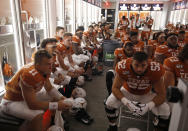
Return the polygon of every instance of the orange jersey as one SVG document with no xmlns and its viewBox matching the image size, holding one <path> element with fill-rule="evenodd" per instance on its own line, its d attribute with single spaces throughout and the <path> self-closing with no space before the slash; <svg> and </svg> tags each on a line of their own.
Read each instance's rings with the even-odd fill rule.
<svg viewBox="0 0 188 131">
<path fill-rule="evenodd" d="M 126 59 L 127 57 L 125 54 L 124 49 L 122 48 L 117 48 L 114 52 L 114 56 L 116 57 L 120 60 Z"/>
<path fill-rule="evenodd" d="M 180 48 L 174 49 L 170 48 L 166 45 L 161 45 L 157 47 L 155 51 L 155 55 L 164 55 L 168 58 L 169 57 L 175 56 L 175 58 L 178 54 L 180 50 Z"/>
<path fill-rule="evenodd" d="M 81 40 L 78 36 L 74 35 L 72 38 L 72 42 L 75 43 L 79 44 L 77 45 L 80 46 L 81 46 Z"/>
<path fill-rule="evenodd" d="M 20 84 L 21 81 L 23 85 L 29 87 L 29 88 L 33 88 L 35 91 L 36 92 L 40 91 L 43 87 L 45 82 L 49 77 L 46 77 L 46 78 L 36 70 L 33 64 L 29 64 L 21 68 L 13 77 L 7 84 L 5 88 L 6 88 L 6 92 L 4 96 L 5 99 L 13 101 L 21 101 L 23 100 L 23 96 L 22 91 L 20 86 L 21 82 Z"/>
<path fill-rule="evenodd" d="M 59 51 L 65 54 L 69 55 L 74 53 L 72 47 L 70 46 L 71 47 L 67 47 L 62 43 L 58 43 L 57 47 L 58 51 Z"/>
<path fill-rule="evenodd" d="M 115 33 L 115 37 L 118 38 L 122 39 L 120 38 L 122 38 L 122 36 L 123 38 L 126 33 L 123 29 L 121 32 L 118 28 Z"/>
<path fill-rule="evenodd" d="M 96 38 L 96 33 L 95 32 L 89 33 L 91 32 L 87 31 L 83 33 L 83 36 L 87 38 L 90 42 L 95 42 Z"/>
<path fill-rule="evenodd" d="M 95 37 L 96 33 L 95 32 L 89 33 L 91 32 L 87 31 L 83 33 L 83 36 L 90 37 Z"/>
<path fill-rule="evenodd" d="M 144 42 L 142 41 L 138 41 L 138 43 L 134 45 L 134 50 L 137 51 L 142 51 L 144 48 Z"/>
<path fill-rule="evenodd" d="M 144 75 L 145 76 L 139 76 L 135 74 L 131 67 L 132 60 L 133 60 L 132 58 L 128 58 L 128 59 L 123 60 L 119 62 L 118 63 L 116 66 L 116 71 L 121 78 L 125 81 L 123 85 L 123 87 L 131 93 L 137 95 L 144 95 L 150 92 L 152 88 L 152 86 L 155 82 L 159 81 L 164 74 L 165 71 L 162 65 L 156 62 L 148 60 L 148 68 Z"/>
<path fill-rule="evenodd" d="M 124 33 L 121 38 L 121 41 L 124 43 L 129 40 L 129 35 L 125 33 Z"/>
<path fill-rule="evenodd" d="M 182 62 L 176 57 L 171 57 L 164 60 L 164 65 L 163 65 L 165 69 L 174 73 L 176 81 L 179 79 L 177 78 L 182 78 L 188 80 L 188 64 L 186 64 Z"/>
<path fill-rule="evenodd" d="M 148 40 L 148 45 L 153 46 L 156 50 L 156 46 L 160 45 L 159 44 L 156 40 Z"/>
<path fill-rule="evenodd" d="M 187 44 L 188 44 L 186 41 L 186 40 L 182 41 L 178 41 L 178 45 L 182 48 Z"/>
<path fill-rule="evenodd" d="M 58 42 L 62 42 L 63 40 L 63 38 L 58 36 L 55 36 L 55 37 Z"/>
</svg>

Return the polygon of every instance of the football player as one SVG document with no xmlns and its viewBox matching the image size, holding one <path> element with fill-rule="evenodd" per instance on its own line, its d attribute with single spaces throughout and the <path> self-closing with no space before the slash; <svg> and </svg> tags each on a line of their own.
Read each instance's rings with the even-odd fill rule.
<svg viewBox="0 0 188 131">
<path fill-rule="evenodd" d="M 165 45 L 161 45 L 156 48 L 155 52 L 154 57 L 156 61 L 161 63 L 162 64 L 165 58 L 171 57 L 173 56 L 177 56 L 180 49 L 181 49 L 178 44 L 178 38 L 176 34 L 174 33 L 169 33 L 167 36 L 167 43 Z"/>
<path fill-rule="evenodd" d="M 171 86 L 176 86 L 178 81 L 178 78 L 182 78 L 183 79 L 188 80 L 188 44 L 186 44 L 177 57 L 171 57 L 164 60 L 164 65 L 163 65 L 166 71 L 165 74 L 165 81 L 166 87 Z"/>
<path fill-rule="evenodd" d="M 28 120 L 27 126 L 27 130 L 30 131 L 40 131 L 45 130 L 49 127 L 44 127 L 42 123 L 43 119 L 43 115 L 46 110 L 65 110 L 69 109 L 72 105 L 66 104 L 64 102 L 65 97 L 58 92 L 57 89 L 52 86 L 49 80 L 49 77 L 51 73 L 52 56 L 45 50 L 40 50 L 36 52 L 34 59 L 34 63 L 32 63 L 21 68 L 7 84 L 6 87 L 6 92 L 3 98 L 1 103 L 3 111 L 6 113 L 25 120 Z M 55 102 L 41 101 L 39 100 L 41 95 L 37 96 L 37 93 L 44 87 L 47 92 L 47 93 Z"/>
<path fill-rule="evenodd" d="M 116 66 L 116 73 L 117 73 L 114 80 L 112 88 L 112 93 L 107 99 L 106 103 L 105 108 L 109 122 L 110 127 L 109 125 L 108 131 L 117 131 L 117 119 L 119 114 L 118 111 L 119 107 L 123 104 L 123 105 L 128 107 L 130 111 L 138 115 L 143 115 L 147 113 L 148 111 L 152 111 L 156 116 L 160 116 L 164 119 L 168 119 L 170 114 L 169 106 L 165 102 L 166 96 L 166 92 L 164 87 L 163 76 L 165 71 L 163 67 L 163 66 L 156 62 L 152 61 L 149 60 L 147 54 L 143 52 L 136 52 L 133 56 L 133 58 L 131 58 L 125 59 L 119 62 Z M 154 92 L 152 92 L 152 87 L 154 90 Z"/>
<path fill-rule="evenodd" d="M 109 96 L 111 94 L 112 90 L 113 79 L 115 75 L 115 67 L 118 62 L 124 59 L 126 59 L 132 57 L 134 53 L 133 44 L 134 43 L 128 42 L 122 46 L 124 47 L 122 48 L 117 48 L 114 52 L 115 59 L 114 60 L 114 65 L 113 69 L 110 70 L 106 72 L 106 85 L 108 92 Z"/>
</svg>

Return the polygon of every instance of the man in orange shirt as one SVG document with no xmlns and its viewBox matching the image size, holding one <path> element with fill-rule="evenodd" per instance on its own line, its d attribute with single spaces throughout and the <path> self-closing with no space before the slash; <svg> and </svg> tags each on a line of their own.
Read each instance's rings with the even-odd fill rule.
<svg viewBox="0 0 188 131">
<path fill-rule="evenodd" d="M 132 31 L 131 31 L 129 35 L 129 41 L 131 41 L 134 45 L 134 50 L 137 51 L 143 51 L 144 47 L 144 42 L 139 40 L 138 37 L 138 32 Z"/>
<path fill-rule="evenodd" d="M 178 78 L 182 78 L 183 79 L 188 80 L 188 44 L 186 44 L 181 51 L 177 57 L 170 57 L 164 60 L 164 64 L 163 65 L 166 71 L 165 74 L 165 83 L 167 89 L 168 87 L 169 86 L 176 86 L 178 81 Z"/>
<path fill-rule="evenodd" d="M 56 29 L 56 33 L 55 37 L 58 42 L 62 42 L 64 33 L 65 33 L 65 29 L 63 27 L 57 26 Z"/>
<path fill-rule="evenodd" d="M 180 49 L 181 49 L 178 44 L 178 39 L 176 34 L 175 33 L 172 33 L 168 34 L 167 38 L 167 42 L 166 45 L 161 45 L 156 48 L 154 58 L 156 61 L 162 64 L 165 58 L 168 58 L 174 56 L 172 57 L 176 57 L 178 54 Z"/>
<path fill-rule="evenodd" d="M 182 49 L 184 47 L 186 43 L 185 36 L 185 32 L 186 31 L 183 30 L 179 31 L 178 36 L 178 44 Z"/>
<path fill-rule="evenodd" d="M 122 60 L 125 59 L 132 57 L 134 53 L 133 44 L 134 43 L 132 43 L 128 41 L 129 42 L 126 42 L 123 46 L 123 48 L 117 48 L 114 52 L 114 56 L 115 56 L 113 69 L 107 71 L 106 74 L 106 85 L 109 96 L 111 94 L 112 90 L 113 79 L 115 75 L 115 68 L 117 63 Z"/>
<path fill-rule="evenodd" d="M 121 105 L 127 106 L 130 111 L 138 115 L 143 115 L 149 111 L 151 110 L 156 116 L 159 116 L 164 119 L 168 119 L 170 114 L 169 106 L 165 102 L 166 96 L 166 92 L 164 86 L 163 80 L 163 76 L 165 71 L 163 67 L 159 63 L 152 61 L 148 60 L 147 54 L 143 52 L 136 52 L 133 56 L 133 58 L 131 58 L 125 59 L 119 62 L 116 66 L 116 71 L 117 73 L 114 80 L 112 88 L 112 93 L 107 99 L 106 103 L 105 108 L 109 122 L 109 126 L 110 124 L 108 131 L 117 131 L 117 126 L 118 110 Z M 152 88 L 155 90 L 155 93 L 151 92 Z"/>
<path fill-rule="evenodd" d="M 152 59 L 154 56 L 154 54 L 157 47 L 161 45 L 165 44 L 166 40 L 166 37 L 164 32 L 157 32 L 156 35 L 156 40 L 150 41 L 149 40 L 148 45 L 152 47 Z"/>
<path fill-rule="evenodd" d="M 94 29 L 92 25 L 91 24 L 88 28 L 88 31 L 84 32 L 83 35 L 83 39 L 86 45 L 86 47 L 91 46 L 89 47 L 94 46 L 95 47 L 97 43 L 98 45 L 98 41 L 97 41 L 95 32 L 93 31 Z"/>
<path fill-rule="evenodd" d="M 6 87 L 6 92 L 2 100 L 1 105 L 4 112 L 6 113 L 25 120 L 28 120 L 27 126 L 26 130 L 31 131 L 38 131 L 47 130 L 48 127 L 44 127 L 42 123 L 43 119 L 43 113 L 48 109 L 53 111 L 58 110 L 66 110 L 68 109 L 72 106 L 64 103 L 65 97 L 64 97 L 58 92 L 56 88 L 52 87 L 52 86 L 49 80 L 49 77 L 51 73 L 52 56 L 45 50 L 40 50 L 36 52 L 34 59 L 34 64 L 32 63 L 21 68 L 7 84 Z M 47 92 L 47 94 L 55 100 L 55 102 L 41 101 L 39 100 L 41 96 L 37 96 L 37 93 L 44 87 Z"/>
</svg>

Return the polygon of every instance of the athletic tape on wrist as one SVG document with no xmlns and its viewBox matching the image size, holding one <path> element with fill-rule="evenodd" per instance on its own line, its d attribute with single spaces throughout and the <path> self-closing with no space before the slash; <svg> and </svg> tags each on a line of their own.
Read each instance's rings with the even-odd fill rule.
<svg viewBox="0 0 188 131">
<path fill-rule="evenodd" d="M 49 102 L 49 109 L 52 110 L 57 110 L 58 108 L 58 103 L 56 102 Z"/>
</svg>

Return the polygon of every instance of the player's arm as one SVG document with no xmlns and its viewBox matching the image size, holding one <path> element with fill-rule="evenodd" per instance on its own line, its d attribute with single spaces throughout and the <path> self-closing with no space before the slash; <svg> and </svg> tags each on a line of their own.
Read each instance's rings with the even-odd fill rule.
<svg viewBox="0 0 188 131">
<path fill-rule="evenodd" d="M 174 86 L 175 84 L 175 76 L 173 72 L 166 70 L 165 72 L 164 79 L 164 83 L 166 88 L 168 88 L 170 86 Z"/>
<path fill-rule="evenodd" d="M 164 103 L 166 98 L 166 90 L 164 84 L 164 76 L 162 76 L 158 81 L 154 83 L 153 88 L 154 86 L 154 90 L 156 94 L 156 95 L 153 99 L 152 101 L 155 103 L 155 106 L 158 106 Z"/>
<path fill-rule="evenodd" d="M 74 64 L 72 57 L 72 54 L 70 54 L 69 56 L 68 54 L 68 59 L 70 64 L 74 67 L 75 66 L 75 62 Z"/>
<path fill-rule="evenodd" d="M 49 79 L 47 79 L 45 83 L 44 87 L 47 92 L 53 99 L 57 101 L 63 99 L 65 99 L 65 97 L 60 93 L 59 92 L 57 89 L 52 86 Z"/>
<path fill-rule="evenodd" d="M 121 86 L 122 88 L 123 82 L 124 80 L 120 77 L 118 73 L 115 75 L 115 77 L 112 87 L 112 92 L 117 99 L 121 100 L 124 96 L 120 90 Z"/>
<path fill-rule="evenodd" d="M 116 64 L 121 60 L 116 56 L 115 56 L 113 68 L 115 71 Z"/>
<path fill-rule="evenodd" d="M 49 102 L 41 101 L 37 100 L 36 95 L 36 94 L 35 90 L 31 87 L 27 85 L 27 87 L 22 81 L 20 85 L 21 87 L 22 93 L 25 101 L 30 109 L 35 110 L 48 110 L 46 109 L 54 110 L 58 109 L 59 110 L 66 110 L 70 108 L 70 106 L 63 103 L 63 100 L 61 100 L 57 102 Z"/>
<path fill-rule="evenodd" d="M 130 23 L 128 19 L 127 20 L 127 25 L 128 27 Z"/>
<path fill-rule="evenodd" d="M 68 70 L 69 68 L 69 67 L 65 65 L 64 61 L 64 57 L 63 57 L 62 53 L 58 52 L 57 54 L 57 58 L 62 69 L 63 67 L 64 70 Z"/>
</svg>

